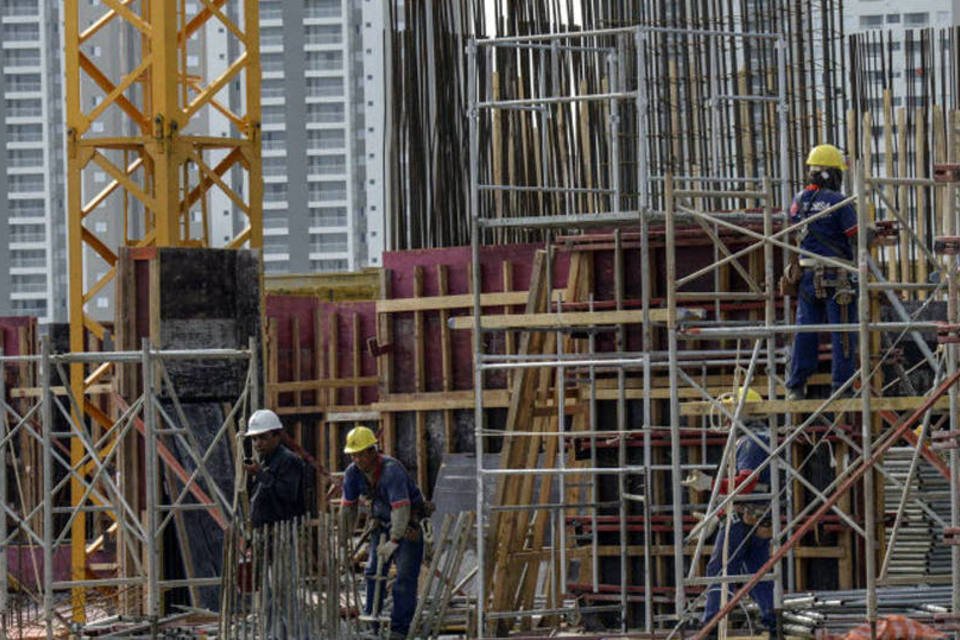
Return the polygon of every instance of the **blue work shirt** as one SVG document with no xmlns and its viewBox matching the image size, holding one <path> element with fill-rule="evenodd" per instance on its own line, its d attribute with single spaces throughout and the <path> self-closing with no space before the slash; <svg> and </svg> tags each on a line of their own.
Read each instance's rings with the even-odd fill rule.
<svg viewBox="0 0 960 640">
<path fill-rule="evenodd" d="M 799 232 L 802 238 L 799 248 L 824 256 L 852 260 L 854 254 L 848 239 L 857 234 L 858 228 L 857 213 L 851 205 L 847 204 L 831 213 L 812 222 L 803 230 Z M 796 195 L 790 208 L 789 221 L 791 226 L 845 199 L 844 194 L 828 189 L 810 185 Z"/>
<path fill-rule="evenodd" d="M 350 463 L 344 474 L 342 505 L 347 506 L 355 504 L 361 495 L 365 496 L 372 502 L 372 515 L 385 526 L 389 523 L 392 509 L 411 504 L 413 514 L 424 504 L 423 495 L 400 462 L 394 458 L 379 453 L 372 475 L 372 485 L 365 475 L 355 463 Z"/>
<path fill-rule="evenodd" d="M 751 500 L 745 496 L 755 493 L 768 494 L 770 490 L 770 468 L 768 464 L 755 478 L 747 482 L 747 478 L 769 457 L 769 436 L 765 430 L 754 429 L 753 434 L 757 440 L 745 435 L 739 437 L 736 444 L 736 474 L 731 482 L 725 477 L 720 478 L 720 494 L 726 494 L 732 491 L 731 486 L 735 488 L 747 483 L 740 493 L 742 502 L 766 502 L 767 498 L 760 498 L 756 500 Z"/>
</svg>

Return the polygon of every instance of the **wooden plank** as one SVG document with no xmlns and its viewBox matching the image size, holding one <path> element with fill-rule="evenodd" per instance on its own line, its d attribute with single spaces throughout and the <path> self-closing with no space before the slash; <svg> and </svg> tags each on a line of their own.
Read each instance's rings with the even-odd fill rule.
<svg viewBox="0 0 960 640">
<path fill-rule="evenodd" d="M 9 389 L 9 394 L 11 398 L 34 398 L 42 396 L 44 389 L 41 387 L 17 387 Z M 112 383 L 100 383 L 84 389 L 84 395 L 99 395 L 112 393 L 113 389 Z M 51 393 L 58 396 L 66 396 L 70 390 L 63 386 L 52 386 Z"/>
<path fill-rule="evenodd" d="M 884 156 L 884 171 L 886 176 L 890 177 L 894 176 L 894 162 L 893 123 L 894 118 L 891 93 L 889 89 L 883 89 L 883 134 Z M 881 250 L 886 253 L 888 272 L 888 281 L 893 282 L 899 282 L 899 261 L 896 254 L 896 247 L 886 247 Z M 884 187 L 886 197 L 890 203 L 895 202 L 894 186 L 890 184 Z M 890 213 L 885 218 L 893 218 Z"/>
<path fill-rule="evenodd" d="M 419 411 L 415 413 L 415 448 L 417 484 L 425 494 L 429 496 L 428 476 L 426 418 L 424 412 Z M 416 310 L 413 315 L 414 363 L 414 387 L 417 392 L 424 392 L 426 383 L 424 319 L 422 310 Z M 415 298 L 423 298 L 423 270 L 421 266 L 415 266 L 413 274 L 413 294 Z"/>
<path fill-rule="evenodd" d="M 335 310 L 331 310 L 328 317 L 327 346 L 328 378 L 332 380 L 339 378 L 339 313 Z M 340 400 L 338 392 L 336 387 L 327 387 L 327 393 L 328 399 L 327 404 L 334 405 L 338 404 Z"/>
<path fill-rule="evenodd" d="M 371 409 L 384 413 L 410 411 L 441 411 L 465 409 L 472 409 L 475 405 L 475 393 L 472 389 L 461 391 L 413 393 L 405 394 L 390 394 L 383 399 L 370 405 Z M 484 390 L 483 403 L 485 407 L 500 408 L 509 406 L 509 391 L 505 390 Z"/>
<path fill-rule="evenodd" d="M 486 593 L 492 593 L 494 611 L 505 606 L 504 574 L 513 550 L 510 544 L 518 534 L 516 512 L 493 512 L 491 516 L 486 544 L 490 551 L 486 559 L 486 569 L 487 583 L 484 587 Z M 536 370 L 524 369 L 517 372 L 510 393 L 510 402 L 505 423 L 505 430 L 524 429 L 531 421 L 539 375 Z M 534 257 L 531 275 L 531 294 L 525 309 L 528 314 L 542 311 L 546 306 L 546 292 L 545 253 L 539 250 Z M 501 468 L 524 468 L 531 447 L 530 438 L 509 438 L 504 440 L 501 452 Z M 492 505 L 502 505 L 515 503 L 517 496 L 516 478 L 500 477 L 495 488 Z M 525 354 L 541 353 L 545 340 L 544 333 L 523 333 L 518 353 Z M 491 631 L 496 631 L 496 622 Z"/>
<path fill-rule="evenodd" d="M 393 387 L 393 357 L 391 349 L 388 349 L 377 358 L 377 368 L 380 381 L 378 389 L 378 400 L 390 394 Z M 395 451 L 395 419 L 392 413 L 383 413 L 381 421 L 380 443 L 385 453 L 392 456 Z M 377 311 L 377 342 L 381 345 L 392 345 L 394 336 L 393 331 L 392 319 L 388 313 L 382 313 Z M 392 292 L 391 283 L 391 270 L 384 268 L 381 272 L 381 299 L 378 303 L 390 298 Z"/>
<path fill-rule="evenodd" d="M 376 313 L 396 313 L 420 311 L 430 311 L 462 309 L 469 309 L 473 307 L 475 297 L 470 293 L 465 294 L 453 294 L 423 297 L 400 298 L 388 300 L 377 300 L 376 307 Z M 502 306 L 520 306 L 524 305 L 529 295 L 527 291 L 506 291 L 502 292 L 490 292 L 481 294 L 481 307 Z M 553 296 L 554 301 L 559 300 L 561 293 L 558 289 Z"/>
<path fill-rule="evenodd" d="M 352 370 L 354 379 L 358 381 L 361 377 L 361 370 L 362 366 L 361 355 L 360 316 L 355 311 L 352 318 Z M 362 404 L 361 395 L 361 384 L 358 383 L 353 386 L 353 402 L 358 405 Z"/>
<path fill-rule="evenodd" d="M 625 324 L 641 324 L 643 319 L 641 310 L 625 310 L 621 311 L 567 312 L 558 314 L 554 313 L 526 313 L 522 315 L 483 315 L 483 325 L 484 329 L 527 329 L 531 328 L 560 329 L 574 327 Z M 450 320 L 451 328 L 457 330 L 474 328 L 474 316 L 457 316 Z M 667 317 L 667 309 L 651 309 L 650 316 L 652 321 L 663 322 Z"/>
<path fill-rule="evenodd" d="M 291 319 L 291 327 L 292 373 L 293 381 L 302 381 L 302 376 L 301 349 L 300 342 L 301 335 L 299 317 L 293 316 Z M 298 406 L 302 404 L 302 395 L 300 390 L 294 391 L 294 405 Z"/>
<path fill-rule="evenodd" d="M 917 107 L 915 113 L 915 170 L 917 179 L 926 177 L 926 168 L 929 161 L 926 136 L 926 109 L 922 107 Z M 919 185 L 916 189 L 916 232 L 920 243 L 927 245 L 927 235 L 930 222 L 928 218 L 926 209 L 927 199 L 927 188 Z M 928 282 L 928 262 L 925 256 L 918 248 L 916 255 L 917 275 L 917 282 Z M 917 293 L 918 299 L 923 300 L 927 298 L 927 292 L 920 289 Z"/>
<path fill-rule="evenodd" d="M 298 392 L 307 390 L 318 389 L 328 390 L 355 387 L 375 386 L 379 384 L 379 378 L 376 376 L 363 376 L 359 377 L 349 377 L 332 379 L 307 380 L 272 383 L 267 385 L 269 390 L 276 393 Z"/>
<path fill-rule="evenodd" d="M 269 391 L 271 384 L 279 383 L 279 354 L 279 346 L 277 318 L 268 318 L 268 324 L 267 339 L 268 343 L 267 348 L 266 386 Z M 277 394 L 268 391 L 265 398 L 267 406 L 275 408 L 279 406 L 279 399 Z"/>
<path fill-rule="evenodd" d="M 822 405 L 822 400 L 814 399 L 791 401 L 781 399 L 744 403 L 743 414 L 757 414 L 761 415 L 785 413 L 810 413 L 815 411 Z M 901 411 L 914 410 L 922 405 L 928 398 L 922 396 L 904 396 L 902 397 L 872 397 L 870 402 L 872 411 Z M 861 400 L 854 398 L 835 400 L 825 407 L 822 411 L 837 412 L 860 412 L 862 404 Z M 681 415 L 700 416 L 710 414 L 711 402 L 682 402 L 680 409 Z M 948 408 L 948 398 L 942 398 L 933 405 L 932 410 L 944 410 Z"/>
<path fill-rule="evenodd" d="M 907 150 L 906 143 L 907 139 L 906 114 L 905 107 L 897 108 L 897 147 L 898 151 L 897 166 L 897 176 L 902 178 L 907 177 Z M 913 282 L 912 272 L 910 268 L 910 239 L 908 233 L 899 233 L 900 243 L 900 274 L 901 282 Z M 908 189 L 906 185 L 900 184 L 898 191 L 898 206 L 909 223 Z"/>
<path fill-rule="evenodd" d="M 450 331 L 448 324 L 449 314 L 447 310 L 439 310 L 440 330 L 442 388 L 444 392 L 451 392 L 453 385 L 453 350 Z M 444 451 L 451 454 L 454 450 L 453 443 L 454 437 L 453 426 L 454 418 L 452 410 L 446 409 L 443 413 L 444 439 Z M 436 268 L 439 295 L 448 295 L 448 266 L 438 264 Z"/>
<path fill-rule="evenodd" d="M 504 260 L 501 264 L 501 279 L 502 288 L 504 293 L 513 291 L 513 264 L 508 260 Z M 516 334 L 513 332 L 507 332 L 504 337 L 505 341 L 505 354 L 513 356 L 516 352 Z M 513 376 L 513 369 L 507 370 L 507 385 L 509 386 Z M 509 307 L 504 307 L 503 311 L 504 315 L 509 315 L 510 311 Z"/>
<path fill-rule="evenodd" d="M 325 364 L 323 339 L 322 320 L 320 307 L 316 307 L 311 310 L 313 326 L 313 343 L 312 364 L 314 372 L 314 379 L 318 382 L 327 378 Z M 313 388 L 314 404 L 318 405 L 324 403 L 325 399 L 323 388 L 319 386 Z M 321 456 L 320 460 L 324 460 Z"/>
</svg>

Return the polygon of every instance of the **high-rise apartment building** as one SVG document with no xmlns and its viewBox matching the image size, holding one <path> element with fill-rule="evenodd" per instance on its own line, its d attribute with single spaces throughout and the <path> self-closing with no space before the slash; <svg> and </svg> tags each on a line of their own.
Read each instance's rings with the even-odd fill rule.
<svg viewBox="0 0 960 640">
<path fill-rule="evenodd" d="M 876 85 L 873 100 L 882 100 L 880 90 L 887 81 L 891 83 L 889 87 L 893 96 L 893 107 L 922 105 L 903 105 L 907 83 L 920 81 L 915 69 L 905 68 L 905 51 L 908 31 L 931 27 L 940 28 L 957 24 L 960 17 L 960 0 L 853 0 L 844 4 L 844 27 L 847 34 L 882 30 L 888 33 L 883 42 L 878 41 L 864 52 L 866 56 L 888 56 L 892 65 L 887 75 L 872 78 Z M 912 35 L 915 42 L 918 36 Z"/>
<path fill-rule="evenodd" d="M 306 0 L 302 2 L 260 1 L 261 31 L 264 209 L 264 257 L 266 273 L 300 273 L 355 270 L 369 265 L 378 267 L 383 247 L 383 162 L 381 154 L 383 135 L 383 37 L 384 0 Z"/>
<path fill-rule="evenodd" d="M 2 26 L 0 89 L 4 97 L 0 109 L 4 123 L 0 131 L 0 164 L 0 231 L 0 315 L 33 315 L 44 321 L 62 321 L 66 319 L 66 227 L 65 222 L 61 49 L 59 0 L 3 0 L 0 4 L 0 22 Z"/>
<path fill-rule="evenodd" d="M 385 241 L 382 140 L 384 135 L 384 51 L 386 0 L 261 0 L 262 124 L 264 188 L 264 260 L 267 273 L 301 273 L 354 270 L 379 264 Z M 57 0 L 4 0 L 0 5 L 3 25 L 2 78 L 4 130 L 0 131 L 0 142 L 5 152 L 0 188 L 7 201 L 0 218 L 7 240 L 0 242 L 0 314 L 38 315 L 42 321 L 66 321 L 67 286 L 62 44 L 60 4 Z M 104 27 L 84 44 L 84 54 L 116 82 L 135 66 L 140 53 L 137 33 Z M 232 58 L 228 32 L 214 23 L 188 42 L 186 61 L 189 73 L 206 78 L 217 78 Z M 137 233 L 135 203 L 124 201 L 119 191 L 103 199 L 84 224 L 110 247 Z M 207 207 L 211 243 L 216 247 L 238 232 L 239 216 L 226 194 L 213 193 Z M 132 125 L 118 109 L 110 108 L 90 124 L 93 135 L 133 135 Z M 111 178 L 91 165 L 82 175 L 83 201 L 87 203 L 108 186 Z M 106 322 L 113 318 L 112 287 L 105 287 L 88 304 L 89 313 Z M 89 114 L 104 97 L 91 78 L 81 77 L 81 108 Z M 213 110 L 196 126 L 215 136 L 230 134 L 231 121 Z M 86 287 L 90 288 L 110 268 L 92 251 L 84 256 Z M 81 29 L 99 19 L 108 8 L 98 2 L 80 3 Z M 230 104 L 236 104 L 243 96 L 238 80 L 230 85 Z M 200 9 L 198 0 L 186 1 L 188 15 Z M 246 187 L 234 177 L 227 181 L 240 192 Z M 130 224 L 124 228 L 124 207 Z"/>
</svg>

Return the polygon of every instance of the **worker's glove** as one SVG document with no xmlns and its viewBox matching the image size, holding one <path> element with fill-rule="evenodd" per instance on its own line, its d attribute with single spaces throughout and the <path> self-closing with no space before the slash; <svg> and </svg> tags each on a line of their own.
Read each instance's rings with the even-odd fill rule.
<svg viewBox="0 0 960 640">
<path fill-rule="evenodd" d="M 689 474 L 682 482 L 682 485 L 700 491 L 707 491 L 711 489 L 713 481 L 713 478 L 709 475 L 704 473 L 698 469 L 696 469 Z"/>
<path fill-rule="evenodd" d="M 377 555 L 378 561 L 385 563 L 389 561 L 398 548 L 399 543 L 389 539 L 387 539 L 378 546 L 377 551 Z"/>
</svg>

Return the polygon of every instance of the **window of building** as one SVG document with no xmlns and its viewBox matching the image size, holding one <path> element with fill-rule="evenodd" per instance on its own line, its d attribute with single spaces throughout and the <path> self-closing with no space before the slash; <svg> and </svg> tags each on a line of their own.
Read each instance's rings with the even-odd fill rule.
<svg viewBox="0 0 960 640">
<path fill-rule="evenodd" d="M 39 40 L 39 25 L 35 23 L 12 23 L 3 25 L 3 38 L 4 42 L 27 42 Z"/>
<path fill-rule="evenodd" d="M 0 15 L 5 16 L 38 16 L 39 6 L 36 0 L 5 0 L 0 3 Z"/>
<path fill-rule="evenodd" d="M 310 184 L 309 191 L 309 200 L 312 202 L 319 202 L 340 201 L 345 200 L 347 196 L 346 189 L 346 181 L 323 181 Z"/>
<path fill-rule="evenodd" d="M 860 15 L 859 26 L 862 28 L 870 28 L 880 26 L 882 26 L 884 18 L 883 15 Z"/>
<path fill-rule="evenodd" d="M 343 97 L 344 93 L 344 82 L 342 78 L 307 78 L 306 97 Z"/>
<path fill-rule="evenodd" d="M 5 102 L 5 111 L 7 116 L 12 117 L 35 117 L 42 116 L 42 102 L 38 99 L 7 99 Z"/>
<path fill-rule="evenodd" d="M 22 315 L 30 315 L 40 317 L 46 316 L 47 303 L 46 299 L 37 299 L 33 300 L 11 300 L 11 306 L 15 313 Z"/>
<path fill-rule="evenodd" d="M 308 122 L 319 123 L 343 123 L 345 115 L 344 105 L 341 103 L 313 103 L 307 105 L 307 118 Z"/>
<path fill-rule="evenodd" d="M 306 16 L 312 18 L 323 18 L 340 17 L 341 13 L 341 0 L 306 0 Z"/>
<path fill-rule="evenodd" d="M 285 123 L 286 117 L 285 107 L 282 105 L 263 105 L 261 113 L 262 117 L 262 122 L 267 124 Z"/>
<path fill-rule="evenodd" d="M 886 14 L 886 22 L 889 24 L 896 24 L 900 23 L 901 19 L 900 14 Z"/>
<path fill-rule="evenodd" d="M 286 201 L 287 197 L 287 183 L 265 183 L 263 190 L 264 200 L 270 202 L 279 202 Z"/>
<path fill-rule="evenodd" d="M 41 77 L 39 73 L 28 73 L 26 74 L 11 74 L 6 77 L 6 90 L 13 92 L 39 92 L 42 90 Z"/>
<path fill-rule="evenodd" d="M 348 261 L 345 259 L 320 259 L 318 260 L 311 260 L 311 269 L 316 272 L 332 272 L 347 271 L 349 267 Z"/>
<path fill-rule="evenodd" d="M 287 171 L 286 162 L 286 158 L 282 157 L 268 157 L 263 159 L 262 169 L 264 176 L 278 176 L 285 175 Z"/>
<path fill-rule="evenodd" d="M 261 28 L 260 34 L 261 46 L 282 46 L 284 41 L 283 32 L 282 27 L 275 27 L 271 26 Z"/>
<path fill-rule="evenodd" d="M 43 127 L 39 124 L 8 124 L 6 127 L 6 134 L 8 141 L 15 142 L 42 142 L 43 138 Z"/>
<path fill-rule="evenodd" d="M 7 149 L 7 159 L 8 165 L 15 167 L 43 166 L 43 149 Z"/>
<path fill-rule="evenodd" d="M 346 226 L 347 222 L 346 207 L 316 207 L 310 209 L 310 220 L 311 226 L 320 227 L 341 227 Z"/>
<path fill-rule="evenodd" d="M 343 130 L 332 129 L 330 130 L 312 130 L 308 132 L 308 142 L 311 147 L 317 149 L 343 149 L 345 146 L 345 135 Z"/>
<path fill-rule="evenodd" d="M 325 155 L 323 156 L 312 156 L 308 158 L 308 173 L 320 175 L 340 175 L 346 173 L 346 157 L 342 155 Z"/>
<path fill-rule="evenodd" d="M 262 135 L 262 149 L 281 149 L 285 148 L 286 138 L 286 131 L 265 131 Z"/>
<path fill-rule="evenodd" d="M 28 174 L 22 175 L 16 174 L 8 176 L 8 184 L 11 192 L 17 193 L 32 192 L 40 192 L 44 191 L 44 178 L 42 174 Z"/>
<path fill-rule="evenodd" d="M 306 25 L 305 37 L 307 44 L 340 44 L 342 41 L 342 30 L 340 25 L 337 24 L 333 25 Z"/>
<path fill-rule="evenodd" d="M 12 218 L 44 217 L 45 212 L 43 199 L 15 199 L 8 202 L 8 208 Z"/>
<path fill-rule="evenodd" d="M 40 50 L 33 48 L 28 48 L 24 49 L 10 49 L 5 51 L 4 61 L 4 65 L 14 67 L 40 66 L 41 62 Z"/>
<path fill-rule="evenodd" d="M 30 224 L 22 225 L 19 224 L 10 226 L 10 243 L 29 243 L 44 242 L 46 238 L 45 229 L 45 225 L 41 224 Z"/>
<path fill-rule="evenodd" d="M 929 13 L 925 12 L 918 12 L 916 13 L 904 13 L 903 16 L 905 26 L 918 27 L 927 25 L 929 21 Z"/>
<path fill-rule="evenodd" d="M 310 70 L 321 71 L 335 71 L 343 69 L 343 56 L 342 51 L 311 51 L 306 53 L 306 59 L 307 65 Z"/>
<path fill-rule="evenodd" d="M 11 250 L 11 266 L 15 268 L 44 268 L 47 264 L 45 251 L 41 249 L 31 249 L 27 250 Z"/>
<path fill-rule="evenodd" d="M 47 278 L 45 274 L 13 274 L 11 277 L 11 289 L 16 292 L 21 293 L 34 293 L 46 291 L 47 283 Z"/>
<path fill-rule="evenodd" d="M 316 252 L 325 253 L 341 253 L 347 251 L 347 233 L 321 233 L 312 237 L 312 250 Z"/>
</svg>

